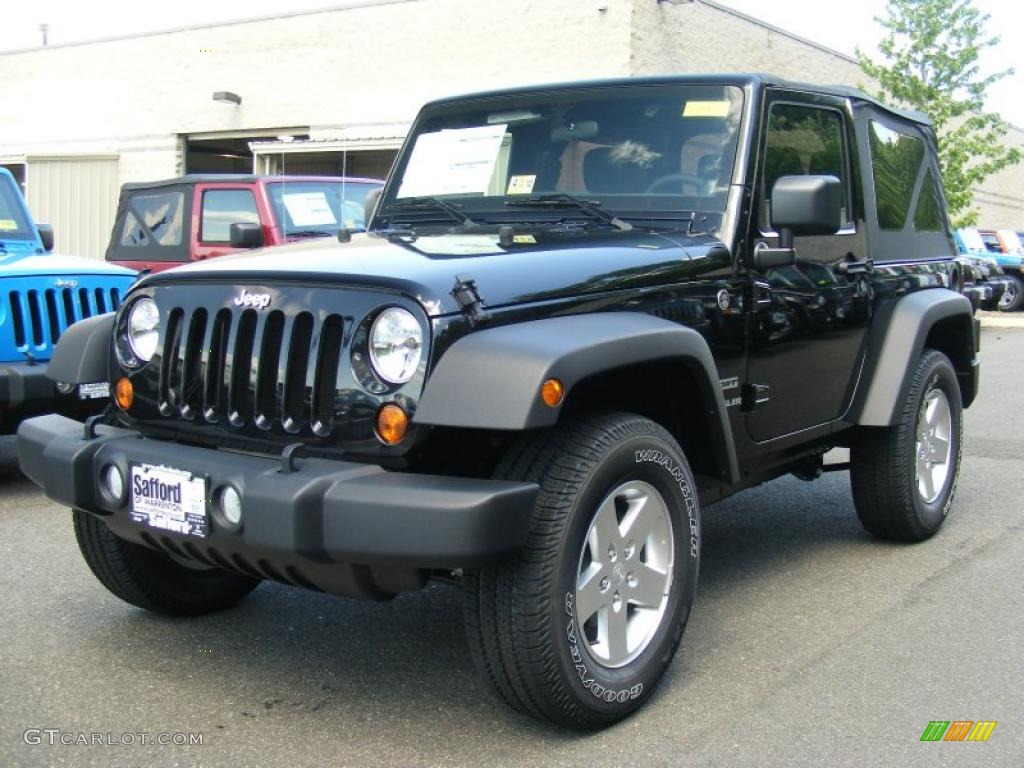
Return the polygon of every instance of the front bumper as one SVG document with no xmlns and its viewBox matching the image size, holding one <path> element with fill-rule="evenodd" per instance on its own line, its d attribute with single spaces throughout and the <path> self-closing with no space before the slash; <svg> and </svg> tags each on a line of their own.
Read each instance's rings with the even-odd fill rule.
<svg viewBox="0 0 1024 768">
<path fill-rule="evenodd" d="M 537 484 L 389 472 L 377 466 L 317 459 L 298 459 L 293 471 L 286 471 L 281 460 L 190 446 L 144 438 L 132 430 L 100 426 L 95 437 L 87 438 L 82 424 L 55 414 L 26 420 L 18 430 L 18 455 L 22 470 L 55 501 L 102 516 L 112 531 L 121 538 L 215 564 L 268 562 L 272 574 L 295 569 L 315 573 L 334 563 L 454 569 L 482 564 L 518 549 L 525 543 L 530 514 L 538 489 Z M 129 461 L 168 466 L 208 477 L 211 498 L 228 482 L 240 492 L 244 511 L 241 531 L 218 530 L 216 515 L 209 516 L 209 535 L 202 538 L 152 528 L 131 519 L 127 503 L 117 504 L 100 490 L 100 471 L 112 463 L 127 473 Z M 309 576 L 314 586 L 336 591 Z"/>
<path fill-rule="evenodd" d="M 53 401 L 56 394 L 54 383 L 46 377 L 47 365 L 43 363 L 0 363 L 0 407 L 4 410 L 18 411 L 30 409 Z"/>
</svg>

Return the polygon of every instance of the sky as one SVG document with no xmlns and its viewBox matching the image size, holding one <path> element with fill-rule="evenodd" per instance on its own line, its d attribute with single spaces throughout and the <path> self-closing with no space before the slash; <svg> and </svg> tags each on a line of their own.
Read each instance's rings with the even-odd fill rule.
<svg viewBox="0 0 1024 768">
<path fill-rule="evenodd" d="M 41 44 L 40 23 L 48 23 L 50 45 L 245 18 L 273 15 L 282 11 L 282 0 L 176 0 L 172 3 L 131 0 L 102 0 L 94 3 L 80 0 L 35 0 L 6 3 L 0 28 L 0 51 L 37 47 Z M 851 56 L 856 46 L 869 53 L 874 52 L 884 30 L 873 19 L 884 14 L 887 0 L 856 0 L 839 4 L 825 0 L 716 0 L 721 4 Z M 992 88 L 988 96 L 988 107 L 1018 127 L 1024 128 L 1024 4 L 1020 0 L 973 0 L 978 9 L 991 16 L 988 32 L 1002 35 L 1003 41 L 995 48 L 987 50 L 981 62 L 985 73 L 1013 67 L 1018 71 Z M 294 0 L 286 5 L 289 12 L 343 6 L 347 0 Z"/>
</svg>

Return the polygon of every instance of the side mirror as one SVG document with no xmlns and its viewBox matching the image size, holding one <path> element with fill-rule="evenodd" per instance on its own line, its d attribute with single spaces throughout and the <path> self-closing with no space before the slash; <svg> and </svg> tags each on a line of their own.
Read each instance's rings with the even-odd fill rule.
<svg viewBox="0 0 1024 768">
<path fill-rule="evenodd" d="M 262 225 L 253 223 L 241 223 L 237 222 L 231 224 L 229 230 L 229 235 L 230 245 L 235 248 L 243 248 L 247 249 L 258 248 L 264 245 L 264 241 Z"/>
<path fill-rule="evenodd" d="M 834 234 L 842 227 L 841 182 L 837 177 L 826 175 L 795 176 L 783 176 L 776 181 L 771 195 L 771 223 L 779 234 L 779 244 L 777 248 L 771 248 L 761 244 L 754 250 L 754 263 L 758 268 L 767 269 L 795 263 L 796 255 L 793 242 L 794 236 L 827 235 Z"/>
<path fill-rule="evenodd" d="M 54 248 L 54 231 L 52 225 L 46 224 L 36 224 L 42 245 L 46 252 L 52 252 Z"/>
<path fill-rule="evenodd" d="M 364 228 L 367 232 L 370 229 L 371 221 L 384 188 L 381 187 L 371 190 L 364 199 Z"/>
</svg>

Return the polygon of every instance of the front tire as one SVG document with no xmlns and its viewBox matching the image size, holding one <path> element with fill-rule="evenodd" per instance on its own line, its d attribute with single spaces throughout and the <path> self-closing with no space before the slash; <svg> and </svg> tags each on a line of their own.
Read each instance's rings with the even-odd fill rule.
<svg viewBox="0 0 1024 768">
<path fill-rule="evenodd" d="M 909 542 L 923 541 L 933 535 L 946 519 L 954 497 L 960 465 L 962 438 L 962 400 L 955 371 L 947 356 L 935 350 L 926 350 L 918 362 L 899 412 L 897 424 L 883 428 L 866 428 L 851 450 L 851 484 L 856 512 L 865 528 L 878 537 Z"/>
<path fill-rule="evenodd" d="M 650 697 L 677 649 L 694 600 L 699 563 L 700 515 L 693 478 L 684 454 L 670 434 L 649 419 L 627 414 L 598 414 L 519 441 L 496 471 L 498 477 L 536 482 L 541 486 L 525 548 L 513 560 L 466 575 L 466 627 L 476 666 L 504 701 L 520 712 L 577 729 L 594 729 L 610 725 L 635 711 Z"/>
<path fill-rule="evenodd" d="M 149 611 L 169 615 L 199 615 L 217 611 L 233 606 L 261 583 L 259 579 L 200 565 L 187 566 L 173 560 L 165 553 L 123 540 L 114 535 L 102 520 L 84 511 L 74 510 L 73 515 L 75 533 L 81 553 L 93 574 L 109 591 L 126 602 Z"/>
</svg>

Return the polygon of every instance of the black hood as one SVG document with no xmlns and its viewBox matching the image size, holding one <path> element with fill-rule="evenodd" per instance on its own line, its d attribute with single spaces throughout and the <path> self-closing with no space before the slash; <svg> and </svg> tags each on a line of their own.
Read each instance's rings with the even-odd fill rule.
<svg viewBox="0 0 1024 768">
<path fill-rule="evenodd" d="M 385 237 L 373 233 L 357 235 L 348 243 L 322 239 L 231 255 L 169 270 L 146 278 L 141 285 L 228 280 L 238 285 L 270 285 L 278 281 L 326 283 L 399 292 L 418 300 L 432 317 L 461 311 L 451 294 L 457 277 L 473 280 L 489 308 L 625 289 L 633 289 L 685 280 L 712 249 L 725 249 L 720 240 L 708 235 L 662 234 L 636 231 L 624 232 L 603 230 L 592 232 L 542 230 L 515 234 L 515 245 L 501 246 L 497 233 L 450 233 Z"/>
</svg>

